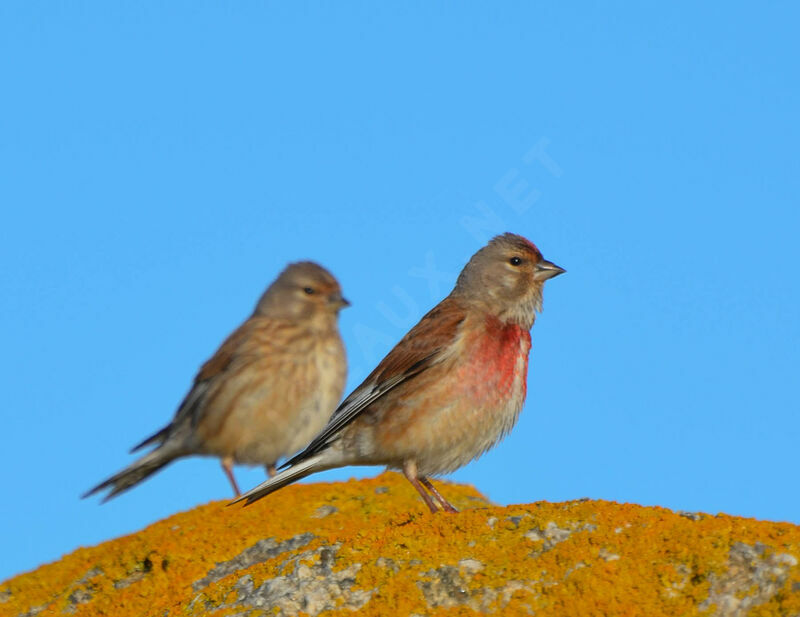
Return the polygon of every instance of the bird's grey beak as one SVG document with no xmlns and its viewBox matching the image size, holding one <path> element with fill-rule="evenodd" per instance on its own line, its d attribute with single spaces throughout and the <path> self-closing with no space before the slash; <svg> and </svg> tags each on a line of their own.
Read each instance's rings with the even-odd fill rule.
<svg viewBox="0 0 800 617">
<path fill-rule="evenodd" d="M 536 265 L 536 269 L 534 275 L 534 280 L 539 281 L 544 281 L 564 273 L 566 270 L 547 260 L 542 260 Z"/>
<path fill-rule="evenodd" d="M 340 294 L 335 294 L 330 297 L 330 302 L 335 305 L 339 308 L 343 308 L 347 307 L 352 304 Z"/>
</svg>

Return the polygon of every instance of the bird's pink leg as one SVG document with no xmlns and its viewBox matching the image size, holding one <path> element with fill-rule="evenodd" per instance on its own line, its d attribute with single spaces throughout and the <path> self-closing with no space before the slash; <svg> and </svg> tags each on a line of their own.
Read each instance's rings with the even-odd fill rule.
<svg viewBox="0 0 800 617">
<path fill-rule="evenodd" d="M 424 487 L 428 489 L 433 496 L 439 503 L 442 507 L 444 511 L 451 513 L 457 513 L 458 511 L 453 505 L 449 503 L 443 495 L 439 492 L 428 478 L 424 477 L 420 477 L 419 480 Z"/>
<path fill-rule="evenodd" d="M 233 461 L 232 457 L 226 457 L 221 460 L 222 468 L 231 484 L 234 491 L 236 497 L 239 497 L 241 494 L 235 478 L 233 472 Z"/>
<path fill-rule="evenodd" d="M 414 461 L 405 461 L 403 468 L 403 472 L 405 476 L 419 493 L 433 514 L 437 512 L 437 507 L 431 498 L 424 489 L 417 476 L 417 469 Z"/>
<path fill-rule="evenodd" d="M 269 478 L 274 478 L 277 474 L 277 470 L 275 465 L 274 464 L 270 464 L 265 466 L 266 471 Z"/>
</svg>

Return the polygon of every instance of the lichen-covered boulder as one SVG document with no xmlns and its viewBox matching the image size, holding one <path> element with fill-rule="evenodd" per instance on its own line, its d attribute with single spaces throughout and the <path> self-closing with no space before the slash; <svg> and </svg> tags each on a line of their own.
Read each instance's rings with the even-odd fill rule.
<svg viewBox="0 0 800 617">
<path fill-rule="evenodd" d="M 0 616 L 71 615 L 143 616 L 198 615 L 472 615 L 483 613 L 510 615 L 719 615 L 800 615 L 800 527 L 720 515 L 676 513 L 665 509 L 587 500 L 495 507 L 469 486 L 447 485 L 446 494 L 462 513 L 430 515 L 412 487 L 400 476 L 388 472 L 369 480 L 291 486 L 245 509 L 217 502 L 175 515 L 132 535 L 78 550 L 63 559 L 0 584 Z"/>
</svg>

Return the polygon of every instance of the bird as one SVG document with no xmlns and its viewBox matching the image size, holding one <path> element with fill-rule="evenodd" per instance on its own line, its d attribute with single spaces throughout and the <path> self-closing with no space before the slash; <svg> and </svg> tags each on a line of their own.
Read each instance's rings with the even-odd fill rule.
<svg viewBox="0 0 800 617">
<path fill-rule="evenodd" d="M 543 257 L 539 249 L 523 236 L 507 233 L 494 237 L 472 256 L 461 272 L 451 293 L 418 321 L 356 389 L 344 399 L 320 434 L 301 452 L 286 462 L 277 474 L 233 501 L 249 504 L 285 486 L 318 471 L 350 465 L 382 465 L 402 472 L 431 511 L 457 511 L 435 487 L 429 477 L 450 473 L 485 453 L 512 430 L 525 400 L 528 360 L 531 344 L 530 329 L 542 307 L 544 282 L 566 271 Z"/>
<path fill-rule="evenodd" d="M 343 296 L 339 283 L 329 271 L 314 262 L 304 261 L 289 264 L 260 297 L 251 316 L 227 337 L 211 358 L 200 367 L 192 385 L 170 423 L 135 446 L 131 452 L 154 445 L 153 449 L 127 467 L 86 492 L 83 498 L 108 489 L 104 502 L 133 487 L 176 459 L 193 455 L 217 456 L 236 496 L 240 493 L 233 471 L 233 464 L 265 465 L 269 477 L 275 476 L 277 460 L 299 451 L 325 426 L 344 391 L 347 368 L 345 348 L 338 327 L 338 311 L 350 304 Z"/>
</svg>

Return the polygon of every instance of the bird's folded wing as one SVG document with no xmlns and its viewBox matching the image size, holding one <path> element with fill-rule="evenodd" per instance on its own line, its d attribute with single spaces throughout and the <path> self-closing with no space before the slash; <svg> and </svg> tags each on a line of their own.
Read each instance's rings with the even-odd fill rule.
<svg viewBox="0 0 800 617">
<path fill-rule="evenodd" d="M 275 352 L 275 341 L 281 339 L 279 330 L 286 327 L 286 323 L 276 320 L 259 319 L 252 316 L 230 334 L 213 355 L 200 368 L 194 380 L 193 386 L 182 401 L 169 425 L 134 447 L 132 452 L 154 442 L 163 442 L 177 427 L 190 425 L 193 429 L 202 421 L 206 413 L 205 399 L 207 395 L 223 383 L 219 380 L 226 372 L 238 370 L 249 363 L 258 360 Z"/>
<path fill-rule="evenodd" d="M 175 415 L 172 424 L 178 425 L 190 418 L 192 426 L 196 426 L 203 414 L 203 398 L 213 381 L 227 371 L 238 357 L 242 356 L 242 349 L 251 337 L 255 324 L 251 319 L 246 321 L 230 334 L 213 355 L 202 365 L 195 378 L 193 387 L 182 402 Z"/>
<path fill-rule="evenodd" d="M 389 353 L 376 368 L 339 406 L 321 433 L 301 452 L 282 465 L 281 469 L 291 466 L 322 450 L 348 425 L 378 399 L 445 358 L 451 350 L 465 316 L 464 310 L 451 298 L 447 298 L 425 315 Z"/>
</svg>

